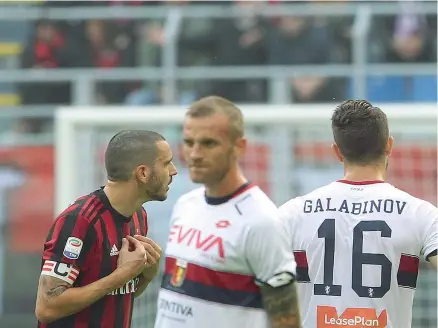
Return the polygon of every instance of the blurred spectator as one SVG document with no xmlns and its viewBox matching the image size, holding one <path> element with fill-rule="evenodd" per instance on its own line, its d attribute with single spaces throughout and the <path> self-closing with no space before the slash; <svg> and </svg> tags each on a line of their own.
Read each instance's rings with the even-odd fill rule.
<svg viewBox="0 0 438 328">
<path fill-rule="evenodd" d="M 0 130 L 0 141 L 2 145 L 12 145 L 19 144 L 24 140 L 30 135 L 41 133 L 43 131 L 44 125 L 42 120 L 30 119 L 20 119 L 16 121 L 12 120 L 9 120 L 8 129 L 4 131 Z"/>
<path fill-rule="evenodd" d="M 436 62 L 436 40 L 437 36 L 436 15 L 423 15 L 416 13 L 416 8 L 422 5 L 419 1 L 399 1 L 400 13 L 395 16 L 378 16 L 373 18 L 373 22 L 370 33 L 370 41 L 373 46 L 369 55 L 370 61 L 375 62 Z"/>
<path fill-rule="evenodd" d="M 280 17 L 271 27 L 269 35 L 266 39 L 268 47 L 268 63 L 271 65 L 289 65 L 312 64 L 327 64 L 334 61 L 332 53 L 332 37 L 327 30 L 319 26 L 313 25 L 313 19 L 306 17 Z M 336 99 L 343 98 L 343 86 L 338 83 L 334 83 L 333 79 L 322 76 L 313 76 L 311 77 L 296 77 L 291 80 L 292 92 L 294 101 L 299 103 L 316 102 L 327 102 Z"/>
<path fill-rule="evenodd" d="M 304 65 L 320 64 L 352 63 L 352 37 L 353 15 L 290 17 L 265 18 L 258 15 L 267 6 L 284 5 L 283 1 L 208 1 L 170 0 L 160 1 L 138 0 L 82 1 L 46 1 L 44 6 L 65 8 L 81 6 L 114 6 L 115 13 L 119 7 L 159 6 L 167 9 L 180 8 L 182 12 L 190 10 L 190 6 L 212 4 L 232 7 L 239 15 L 219 19 L 200 16 L 196 18 L 183 18 L 176 37 L 176 65 L 180 67 L 221 66 Z M 82 22 L 71 20 L 54 23 L 45 21 L 38 23 L 34 35 L 22 55 L 22 66 L 26 68 L 35 67 L 53 68 L 82 67 L 109 69 L 120 67 L 159 67 L 165 64 L 163 50 L 169 42 L 164 19 L 116 19 Z M 399 1 L 401 11 L 395 16 L 385 16 L 373 15 L 367 47 L 367 59 L 372 62 L 410 63 L 423 62 L 436 62 L 436 14 L 418 15 L 415 10 L 423 1 Z M 237 102 L 267 102 L 267 79 L 217 80 L 207 77 L 201 80 L 178 80 L 174 103 L 186 104 L 206 94 L 218 94 Z M 435 75 L 433 71 L 429 76 L 388 76 L 369 77 L 367 81 L 368 98 L 389 101 L 433 101 L 437 92 L 433 90 Z M 124 103 L 130 105 L 163 104 L 165 91 L 162 81 L 133 81 L 97 82 L 96 87 L 96 102 L 100 104 Z M 347 85 L 348 78 L 331 78 L 324 76 L 300 76 L 290 80 L 290 95 L 293 102 L 304 103 L 337 101 L 351 95 L 352 85 Z M 24 104 L 70 103 L 70 91 L 67 84 L 24 84 L 21 89 Z M 310 8 L 326 1 L 293 1 Z M 353 6 L 352 1 L 338 1 L 337 6 Z M 381 85 L 389 86 L 395 92 L 390 92 Z M 375 95 L 377 89 L 383 98 Z"/>
<path fill-rule="evenodd" d="M 432 62 L 436 61 L 436 33 L 434 36 L 433 29 L 428 28 L 425 17 L 418 15 L 407 13 L 405 13 L 398 16 L 394 21 L 392 40 L 387 50 L 386 59 L 387 62 Z"/>
<path fill-rule="evenodd" d="M 215 20 L 211 37 L 213 41 L 212 47 L 215 49 L 213 65 L 224 66 L 253 66 L 264 65 L 266 62 L 266 49 L 265 45 L 266 27 L 266 21 L 262 20 L 257 14 L 258 7 L 264 6 L 263 2 L 257 1 L 236 1 L 236 9 L 239 13 L 238 17 L 220 19 Z M 249 79 L 241 81 L 221 81 L 214 83 L 214 93 L 236 102 L 256 102 L 254 103 L 266 102 L 267 98 L 266 93 L 266 80 Z"/>
<path fill-rule="evenodd" d="M 34 33 L 23 51 L 21 58 L 21 64 L 22 68 L 41 68 L 48 69 L 73 67 L 71 54 L 66 47 L 66 41 L 63 34 L 59 31 L 54 23 L 46 20 L 37 22 Z M 66 104 L 70 103 L 70 87 L 68 83 L 23 83 L 20 87 L 22 102 L 24 104 Z"/>
<path fill-rule="evenodd" d="M 212 20 L 207 18 L 204 19 L 185 19 L 181 22 L 180 33 L 177 37 L 177 53 L 176 64 L 179 66 L 201 66 L 212 65 L 214 36 L 212 36 Z M 142 41 L 139 45 L 140 58 L 139 63 L 142 66 L 159 66 L 163 65 L 162 59 L 163 49 L 168 41 L 163 20 L 146 20 L 139 29 L 139 35 Z M 211 92 L 210 81 L 197 82 L 186 80 L 178 82 L 178 88 L 177 103 L 188 103 L 204 94 Z M 128 97 L 127 102 L 137 104 L 140 102 L 154 103 L 163 101 L 163 96 L 164 92 L 163 87 L 149 82 L 145 82 L 141 89 L 135 91 Z M 179 6 L 183 7 L 195 4 L 203 4 L 200 2 L 195 2 L 184 0 L 167 0 L 161 2 L 161 6 Z"/>
<path fill-rule="evenodd" d="M 436 63 L 436 40 L 437 36 L 436 21 L 436 15 L 423 15 L 418 13 L 416 9 L 422 4 L 418 1 L 399 1 L 400 13 L 395 16 L 382 16 L 374 19 L 370 36 L 373 46 L 370 50 L 369 58 L 371 62 L 388 63 Z M 373 101 L 392 102 L 396 101 L 401 102 L 411 101 L 424 102 L 436 102 L 437 98 L 436 70 L 431 70 L 430 75 L 421 75 L 371 76 L 368 80 L 369 99 Z"/>
<path fill-rule="evenodd" d="M 111 22 L 99 20 L 92 20 L 85 23 L 85 39 L 76 48 L 78 53 L 77 58 L 77 66 L 82 67 L 92 67 L 106 69 L 121 67 L 134 67 L 136 63 L 135 60 L 135 50 L 131 45 L 132 39 L 125 34 L 120 32 Z M 97 84 L 97 102 L 101 104 L 110 103 L 122 103 L 129 91 L 130 82 L 102 82 Z"/>
</svg>

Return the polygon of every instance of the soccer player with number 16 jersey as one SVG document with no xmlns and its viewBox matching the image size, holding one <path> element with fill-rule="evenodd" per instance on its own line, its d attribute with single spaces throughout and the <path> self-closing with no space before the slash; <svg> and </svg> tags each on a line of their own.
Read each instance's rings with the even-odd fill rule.
<svg viewBox="0 0 438 328">
<path fill-rule="evenodd" d="M 363 100 L 349 100 L 337 107 L 332 116 L 332 127 L 335 143 L 332 147 L 337 157 L 344 165 L 344 178 L 316 190 L 306 195 L 289 201 L 280 207 L 280 216 L 288 232 L 297 263 L 298 287 L 304 328 L 360 328 L 365 327 L 388 328 L 410 328 L 412 320 L 412 306 L 421 256 L 437 268 L 437 231 L 438 209 L 430 203 L 414 197 L 384 181 L 394 139 L 389 134 L 387 117 L 380 109 Z"/>
</svg>

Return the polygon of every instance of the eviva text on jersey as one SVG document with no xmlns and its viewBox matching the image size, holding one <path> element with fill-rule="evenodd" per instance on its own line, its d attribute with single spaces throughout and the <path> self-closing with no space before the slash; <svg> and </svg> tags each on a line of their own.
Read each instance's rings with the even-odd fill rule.
<svg viewBox="0 0 438 328">
<path fill-rule="evenodd" d="M 332 198 L 327 198 L 321 199 L 312 200 L 308 199 L 304 201 L 303 213 L 333 212 L 339 212 L 356 215 L 374 213 L 395 213 L 401 215 L 405 208 L 407 203 L 403 201 L 388 199 L 382 199 L 359 202 L 354 202 L 343 200 L 341 202 L 333 201 Z"/>
<path fill-rule="evenodd" d="M 173 225 L 170 230 L 168 241 L 170 243 L 175 243 L 184 245 L 206 252 L 211 250 L 215 250 L 220 259 L 225 259 L 225 252 L 222 237 L 207 233 L 195 228 L 187 227 L 179 225 Z"/>
</svg>

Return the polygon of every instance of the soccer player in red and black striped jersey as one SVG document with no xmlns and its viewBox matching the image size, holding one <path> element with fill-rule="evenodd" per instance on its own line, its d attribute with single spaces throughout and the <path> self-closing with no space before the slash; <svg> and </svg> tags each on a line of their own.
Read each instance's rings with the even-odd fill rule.
<svg viewBox="0 0 438 328">
<path fill-rule="evenodd" d="M 172 177 L 178 173 L 172 162 L 172 153 L 170 147 L 163 137 L 156 132 L 132 130 L 121 132 L 114 136 L 109 143 L 105 155 L 105 162 L 108 178 L 107 185 L 78 199 L 59 215 L 52 227 L 45 242 L 35 311 L 39 328 L 130 328 L 134 298 L 143 292 L 149 283 L 157 275 L 161 253 L 160 247 L 147 237 L 147 215 L 142 206 L 145 202 L 154 200 L 163 201 L 167 198 L 167 194 Z"/>
</svg>

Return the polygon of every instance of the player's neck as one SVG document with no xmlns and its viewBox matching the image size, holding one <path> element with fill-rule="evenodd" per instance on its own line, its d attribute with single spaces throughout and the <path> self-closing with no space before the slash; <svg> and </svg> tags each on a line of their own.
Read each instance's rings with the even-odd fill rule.
<svg viewBox="0 0 438 328">
<path fill-rule="evenodd" d="M 137 199 L 136 190 L 135 192 L 128 183 L 118 182 L 114 182 L 108 181 L 104 188 L 104 191 L 111 205 L 117 212 L 126 217 L 131 217 L 136 210 L 143 204 Z"/>
<path fill-rule="evenodd" d="M 356 182 L 367 181 L 374 181 L 378 180 L 380 181 L 384 181 L 386 177 L 386 169 L 380 165 L 358 166 L 360 165 L 345 165 L 344 172 L 344 180 Z"/>
<path fill-rule="evenodd" d="M 240 171 L 238 168 L 234 170 L 230 170 L 226 176 L 219 183 L 212 185 L 205 185 L 206 195 L 209 197 L 218 198 L 227 196 L 232 194 L 239 188 L 244 184 L 247 183 L 247 180 Z"/>
</svg>

